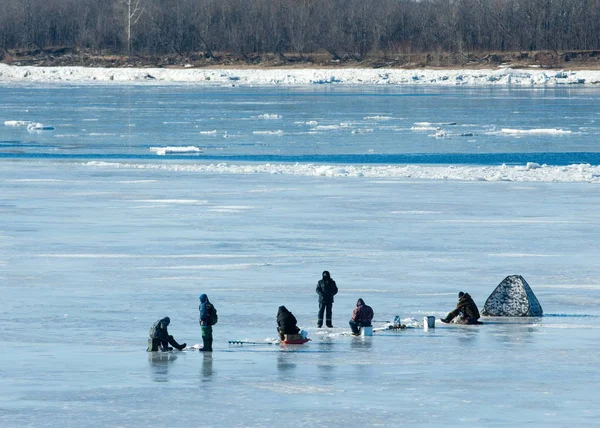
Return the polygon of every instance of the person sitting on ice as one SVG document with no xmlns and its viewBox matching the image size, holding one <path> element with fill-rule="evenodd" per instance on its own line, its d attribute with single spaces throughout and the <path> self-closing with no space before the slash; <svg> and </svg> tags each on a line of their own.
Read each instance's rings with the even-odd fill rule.
<svg viewBox="0 0 600 428">
<path fill-rule="evenodd" d="M 181 345 L 176 342 L 172 335 L 169 335 L 167 328 L 170 323 L 170 317 L 165 317 L 155 322 L 149 332 L 148 347 L 147 351 L 150 352 L 162 351 L 164 352 L 173 350 L 173 348 L 180 350 L 184 349 L 186 347 L 186 343 L 181 344 Z"/>
<path fill-rule="evenodd" d="M 352 317 L 349 323 L 353 335 L 358 336 L 360 333 L 360 327 L 370 327 L 374 314 L 372 309 L 370 306 L 366 305 L 362 298 L 358 298 L 355 309 L 353 311 Z"/>
<path fill-rule="evenodd" d="M 294 315 L 284 306 L 280 306 L 278 310 L 277 317 L 277 329 L 279 336 L 280 340 L 284 341 L 285 335 L 294 334 L 299 334 L 300 330 L 297 326 L 297 321 Z"/>
<path fill-rule="evenodd" d="M 469 294 L 461 291 L 458 295 L 459 299 L 455 310 L 449 313 L 446 317 L 441 319 L 442 322 L 449 323 L 453 321 L 456 317 L 460 317 L 457 323 L 466 324 L 481 324 L 478 320 L 481 317 L 477 306 Z"/>
</svg>

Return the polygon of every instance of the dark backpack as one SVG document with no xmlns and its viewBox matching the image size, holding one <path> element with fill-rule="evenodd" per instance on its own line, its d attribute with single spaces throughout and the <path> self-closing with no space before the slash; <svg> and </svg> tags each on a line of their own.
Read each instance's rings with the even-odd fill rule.
<svg viewBox="0 0 600 428">
<path fill-rule="evenodd" d="M 209 321 L 211 326 L 217 323 L 218 321 L 218 317 L 216 308 L 211 304 L 209 302 L 207 305 L 207 310 L 209 313 Z"/>
</svg>

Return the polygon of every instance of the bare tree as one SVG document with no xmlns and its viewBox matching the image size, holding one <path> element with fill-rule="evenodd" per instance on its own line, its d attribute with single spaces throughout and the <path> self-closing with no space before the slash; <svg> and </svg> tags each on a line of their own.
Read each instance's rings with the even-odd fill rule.
<svg viewBox="0 0 600 428">
<path fill-rule="evenodd" d="M 0 48 L 7 50 L 22 48 L 43 50 L 52 47 L 81 47 L 99 52 L 161 54 L 178 53 L 183 59 L 203 51 L 206 57 L 236 54 L 251 62 L 264 53 L 276 53 L 285 58 L 290 51 L 303 55 L 327 50 L 333 58 L 361 60 L 375 51 L 378 55 L 424 53 L 446 53 L 554 50 L 555 58 L 560 50 L 600 50 L 600 0 L 0 0 Z"/>
<path fill-rule="evenodd" d="M 145 0 L 121 0 L 125 7 L 126 19 L 126 31 L 127 47 L 127 51 L 128 57 L 131 53 L 132 28 L 137 24 L 141 17 L 145 9 Z"/>
</svg>

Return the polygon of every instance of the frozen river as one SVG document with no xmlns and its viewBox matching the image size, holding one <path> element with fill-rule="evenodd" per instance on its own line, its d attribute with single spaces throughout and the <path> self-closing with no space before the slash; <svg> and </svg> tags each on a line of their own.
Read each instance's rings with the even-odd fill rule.
<svg viewBox="0 0 600 428">
<path fill-rule="evenodd" d="M 0 87 L 0 266 L 1 318 L 7 333 L 0 372 L 4 392 L 0 398 L 0 426 L 143 426 L 147 425 L 236 427 L 271 426 L 596 426 L 598 418 L 600 304 L 598 154 L 598 89 L 567 89 L 311 88 L 199 88 L 192 86 L 5 86 Z M 532 319 L 484 319 L 484 326 L 439 325 L 427 332 L 418 325 L 401 332 L 377 333 L 371 338 L 349 337 L 347 322 L 358 297 L 374 308 L 377 321 L 443 316 L 456 305 L 458 290 L 469 292 L 481 309 L 492 290 L 509 274 L 523 274 L 540 301 L 545 317 Z M 148 329 L 160 317 L 171 316 L 170 331 L 178 341 L 199 345 L 198 295 L 206 292 L 219 311 L 212 356 L 194 350 L 154 356 L 145 352 Z M 275 317 L 280 304 L 289 308 L 313 341 L 301 347 L 282 348 L 265 342 L 276 337 Z M 334 305 L 333 329 L 317 330 L 315 284 L 326 268 L 341 288 Z M 32 121 L 54 126 L 54 131 L 28 132 L 25 126 L 1 125 L 6 121 Z M 229 345 L 228 340 L 264 341 L 265 345 Z"/>
</svg>

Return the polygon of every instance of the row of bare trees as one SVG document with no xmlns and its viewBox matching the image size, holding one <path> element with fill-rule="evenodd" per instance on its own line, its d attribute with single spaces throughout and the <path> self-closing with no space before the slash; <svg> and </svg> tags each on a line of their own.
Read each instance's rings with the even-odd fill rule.
<svg viewBox="0 0 600 428">
<path fill-rule="evenodd" d="M 347 55 L 360 58 L 373 51 L 387 53 L 512 51 L 519 50 L 587 50 L 600 49 L 600 0 L 0 0 L 0 49 L 39 48 L 62 46 L 88 49 L 98 52 L 152 54 L 177 54 L 228 52 L 244 56 L 256 53 L 309 53 L 324 49 L 334 56 Z"/>
</svg>

